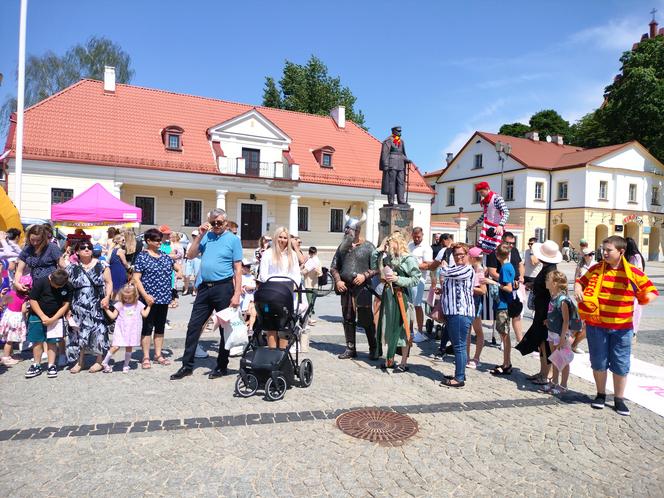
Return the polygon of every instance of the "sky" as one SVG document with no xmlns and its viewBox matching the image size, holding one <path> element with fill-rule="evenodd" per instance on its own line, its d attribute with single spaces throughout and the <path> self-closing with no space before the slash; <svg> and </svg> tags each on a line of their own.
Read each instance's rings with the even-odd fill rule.
<svg viewBox="0 0 664 498">
<path fill-rule="evenodd" d="M 442 168 L 446 152 L 457 153 L 475 130 L 497 132 L 502 123 L 526 122 L 534 112 L 552 108 L 572 123 L 601 104 L 603 91 L 620 69 L 619 56 L 648 31 L 652 8 L 656 8 L 660 27 L 664 26 L 664 0 L 560 0 L 556 2 L 465 0 L 374 1 L 264 0 L 229 1 L 225 0 L 114 0 L 110 2 L 83 0 L 28 0 L 27 53 L 40 55 L 49 50 L 59 54 L 93 36 L 104 36 L 119 44 L 131 56 L 135 85 L 238 102 L 261 105 L 265 76 L 280 78 L 285 59 L 302 65 L 314 54 L 357 96 L 356 108 L 363 110 L 370 133 L 382 140 L 390 134 L 390 127 L 401 124 L 408 155 L 424 172 Z M 18 49 L 19 0 L 0 0 L 0 73 L 4 73 L 0 101 L 15 93 Z"/>
</svg>

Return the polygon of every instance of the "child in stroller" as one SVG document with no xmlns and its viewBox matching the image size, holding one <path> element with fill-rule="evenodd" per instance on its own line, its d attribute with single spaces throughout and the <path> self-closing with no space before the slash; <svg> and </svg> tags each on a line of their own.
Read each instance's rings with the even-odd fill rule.
<svg viewBox="0 0 664 498">
<path fill-rule="evenodd" d="M 266 399 L 275 401 L 283 398 L 287 389 L 294 384 L 297 376 L 300 387 L 309 387 L 313 379 L 313 364 L 309 358 L 300 361 L 299 354 L 300 337 L 307 324 L 311 310 L 311 305 L 302 306 L 302 295 L 308 296 L 307 303 L 311 302 L 310 295 L 313 291 L 304 289 L 292 280 L 285 277 L 272 277 L 262 284 L 254 293 L 254 303 L 257 314 L 257 326 L 241 358 L 239 374 L 235 386 L 235 391 L 238 396 L 247 397 L 254 395 L 260 387 L 264 387 Z M 279 335 L 279 347 L 269 347 L 264 344 L 263 331 L 276 331 Z M 294 344 L 294 356 L 290 350 Z M 296 297 L 294 305 L 293 291 Z"/>
</svg>

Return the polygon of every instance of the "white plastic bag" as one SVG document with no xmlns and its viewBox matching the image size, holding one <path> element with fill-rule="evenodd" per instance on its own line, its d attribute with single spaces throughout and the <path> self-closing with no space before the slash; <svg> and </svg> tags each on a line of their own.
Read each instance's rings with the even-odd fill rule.
<svg viewBox="0 0 664 498">
<path fill-rule="evenodd" d="M 228 308 L 215 315 L 223 314 L 223 317 L 221 317 L 224 335 L 225 349 L 230 350 L 235 347 L 245 347 L 248 343 L 248 338 L 247 327 L 240 313 L 239 308 Z"/>
</svg>

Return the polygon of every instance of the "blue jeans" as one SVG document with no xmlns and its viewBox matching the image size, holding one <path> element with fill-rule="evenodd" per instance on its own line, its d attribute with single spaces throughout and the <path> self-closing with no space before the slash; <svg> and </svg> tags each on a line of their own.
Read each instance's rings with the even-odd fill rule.
<svg viewBox="0 0 664 498">
<path fill-rule="evenodd" d="M 591 325 L 586 325 L 586 334 L 589 350 L 589 355 L 592 369 L 596 371 L 605 371 L 608 369 L 613 373 L 620 376 L 625 376 L 629 373 L 630 365 L 631 344 L 633 333 L 633 329 L 619 330 L 599 327 Z"/>
<path fill-rule="evenodd" d="M 474 317 L 461 315 L 447 315 L 447 331 L 454 350 L 455 362 L 455 373 L 454 377 L 457 382 L 465 381 L 465 371 L 467 359 L 466 343 L 467 335 Z"/>
</svg>

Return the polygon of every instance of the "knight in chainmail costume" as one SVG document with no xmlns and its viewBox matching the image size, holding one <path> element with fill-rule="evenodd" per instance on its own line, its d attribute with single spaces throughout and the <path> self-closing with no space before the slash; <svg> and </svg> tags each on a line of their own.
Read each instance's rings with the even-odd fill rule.
<svg viewBox="0 0 664 498">
<path fill-rule="evenodd" d="M 346 345 L 346 349 L 338 358 L 347 359 L 356 357 L 356 322 L 364 329 L 368 339 L 370 359 L 377 359 L 376 335 L 372 309 L 372 294 L 367 286 L 377 270 L 371 270 L 371 255 L 376 247 L 370 242 L 365 240 L 361 235 L 361 228 L 366 220 L 366 215 L 363 211 L 360 219 L 350 217 L 350 207 L 345 215 L 344 239 L 337 249 L 331 263 L 330 272 L 334 278 L 336 293 L 340 295 L 343 319 L 343 323 Z"/>
</svg>

